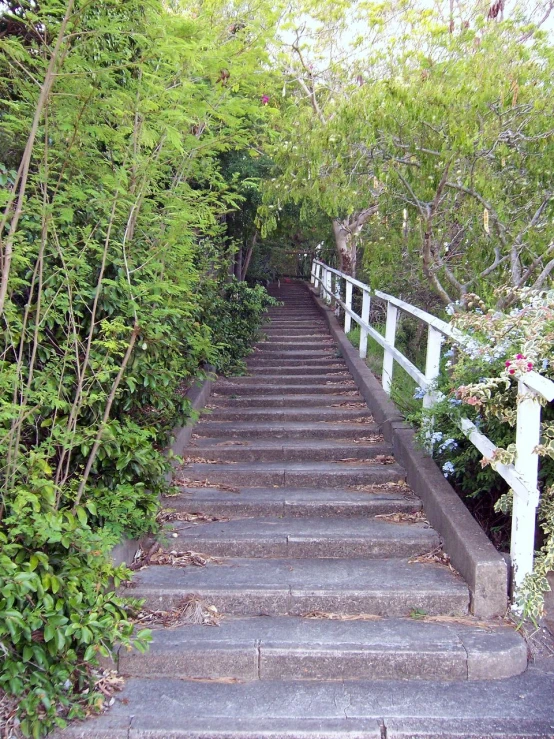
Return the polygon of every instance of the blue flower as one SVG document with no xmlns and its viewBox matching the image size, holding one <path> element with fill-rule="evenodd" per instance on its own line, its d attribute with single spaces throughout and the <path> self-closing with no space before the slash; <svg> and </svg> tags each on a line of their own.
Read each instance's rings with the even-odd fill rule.
<svg viewBox="0 0 554 739">
<path fill-rule="evenodd" d="M 454 355 L 454 350 L 455 349 L 451 348 L 443 354 L 445 355 L 443 356 L 448 357 L 453 357 Z"/>
<path fill-rule="evenodd" d="M 462 404 L 462 402 L 460 399 L 454 398 L 449 398 L 448 401 L 449 405 L 454 406 L 458 406 Z"/>
<path fill-rule="evenodd" d="M 452 462 L 448 461 L 443 464 L 442 469 L 443 472 L 445 477 L 446 477 L 454 472 L 454 466 Z"/>
<path fill-rule="evenodd" d="M 413 397 L 416 399 L 422 399 L 426 395 L 426 391 L 419 387 L 414 391 Z"/>
<path fill-rule="evenodd" d="M 438 449 L 439 453 L 444 453 L 445 451 L 452 450 L 456 449 L 458 445 L 456 441 L 454 439 L 450 438 L 446 440 L 445 440 Z"/>
</svg>

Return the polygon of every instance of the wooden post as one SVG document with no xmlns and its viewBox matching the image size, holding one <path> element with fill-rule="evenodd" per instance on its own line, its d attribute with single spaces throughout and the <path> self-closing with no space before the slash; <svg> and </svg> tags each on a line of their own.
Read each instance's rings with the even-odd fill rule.
<svg viewBox="0 0 554 739">
<path fill-rule="evenodd" d="M 351 282 L 346 278 L 346 288 L 345 303 L 348 310 L 352 310 L 352 300 L 353 286 Z M 345 317 L 344 330 L 347 335 L 351 331 L 351 317 L 345 310 Z"/>
<path fill-rule="evenodd" d="M 336 274 L 334 276 L 334 294 L 335 298 L 334 303 L 335 314 L 338 318 L 340 314 L 340 310 L 341 306 L 340 307 L 341 291 L 341 284 L 340 282 L 342 278 Z"/>
<path fill-rule="evenodd" d="M 524 481 L 529 492 L 526 498 L 514 493 L 512 515 L 511 551 L 513 592 L 517 597 L 517 592 L 526 576 L 531 573 L 533 569 L 536 511 L 539 500 L 537 485 L 538 467 L 538 456 L 534 451 L 540 440 L 541 407 L 536 393 L 528 388 L 521 379 L 518 384 L 518 398 L 516 440 L 516 451 L 515 470 Z"/>
<path fill-rule="evenodd" d="M 361 316 L 363 322 L 369 325 L 370 309 L 370 303 L 371 301 L 369 289 L 363 289 L 362 311 Z M 359 351 L 360 357 L 365 359 L 367 355 L 367 342 L 368 332 L 362 325 L 360 333 L 360 340 Z"/>
<path fill-rule="evenodd" d="M 387 302 L 387 316 L 386 323 L 385 338 L 389 345 L 394 348 L 396 331 L 398 311 L 397 307 Z M 386 393 L 390 395 L 393 374 L 394 358 L 391 352 L 386 347 L 384 351 L 382 378 L 382 386 Z"/>
<path fill-rule="evenodd" d="M 434 383 L 439 374 L 441 353 L 443 339 L 443 335 L 437 330 L 429 325 L 426 360 L 425 377 L 429 383 Z M 433 387 L 427 390 L 423 400 L 423 407 L 427 409 L 432 407 L 436 401 L 436 388 Z"/>
<path fill-rule="evenodd" d="M 324 299 L 327 304 L 330 305 L 332 300 L 332 273 L 329 269 L 325 269 L 325 284 L 326 290 Z"/>
</svg>

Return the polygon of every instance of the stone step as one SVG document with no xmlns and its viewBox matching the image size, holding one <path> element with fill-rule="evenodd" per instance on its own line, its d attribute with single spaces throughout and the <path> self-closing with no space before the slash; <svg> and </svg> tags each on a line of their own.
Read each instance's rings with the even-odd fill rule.
<svg viewBox="0 0 554 739">
<path fill-rule="evenodd" d="M 328 333 L 328 326 L 324 321 L 311 318 L 287 318 L 281 319 L 274 317 L 261 325 L 260 329 L 262 333 L 269 329 L 298 330 L 303 330 L 309 333 L 315 331 Z"/>
<path fill-rule="evenodd" d="M 323 383 L 305 384 L 300 379 L 289 376 L 283 377 L 287 384 L 278 384 L 272 376 L 269 381 L 264 377 L 244 377 L 245 382 L 218 382 L 215 388 L 216 396 L 224 396 L 239 397 L 243 395 L 253 396 L 258 395 L 273 395 L 278 390 L 281 395 L 295 395 L 302 394 L 319 395 L 323 394 L 339 396 L 347 392 L 357 392 L 357 387 L 354 383 L 340 377 L 340 382 L 335 382 L 333 377 Z"/>
<path fill-rule="evenodd" d="M 437 548 L 440 542 L 436 532 L 424 523 L 393 523 L 381 519 L 323 518 L 264 518 L 258 517 L 203 523 L 191 526 L 190 522 L 174 521 L 170 525 L 173 536 L 170 546 L 181 551 L 198 551 L 213 556 L 223 557 L 272 558 L 292 558 L 299 559 L 323 557 L 328 558 L 346 557 L 375 559 L 392 557 L 407 558 L 423 555 Z"/>
<path fill-rule="evenodd" d="M 296 375 L 289 375 L 284 373 L 277 374 L 265 374 L 262 376 L 255 376 L 255 378 L 247 376 L 235 377 L 218 381 L 215 387 L 215 391 L 219 393 L 224 388 L 239 388 L 243 386 L 268 384 L 273 385 L 282 385 L 286 386 L 295 385 L 319 386 L 332 385 L 339 389 L 344 385 L 352 386 L 356 387 L 354 381 L 345 375 L 334 376 L 330 378 L 326 377 L 326 373 L 319 375 L 310 376 Z"/>
<path fill-rule="evenodd" d="M 424 612 L 428 615 L 466 615 L 468 610 L 469 591 L 462 579 L 443 565 L 416 562 L 410 565 L 406 559 L 294 559 L 228 558 L 221 562 L 198 567 L 151 566 L 137 572 L 129 596 L 145 600 L 145 607 L 171 611 L 186 596 L 193 593 L 206 602 L 215 605 L 220 614 L 253 615 L 302 615 L 316 611 L 331 613 L 358 614 L 364 613 L 390 617 L 408 617 L 412 613 Z"/>
<path fill-rule="evenodd" d="M 287 315 L 282 313 L 280 317 L 274 314 L 269 316 L 266 324 L 262 324 L 261 329 L 263 331 L 267 325 L 283 327 L 289 327 L 298 328 L 302 327 L 308 330 L 315 328 L 321 329 L 325 327 L 325 323 L 320 320 L 319 316 L 315 316 L 311 314 L 293 315 L 291 314 Z"/>
<path fill-rule="evenodd" d="M 356 681 L 264 680 L 234 681 L 131 678 L 116 696 L 113 709 L 85 723 L 78 722 L 55 734 L 51 739 L 551 739 L 554 734 L 554 672 L 541 668 L 501 680 L 461 680 L 442 682 L 438 679 L 420 680 L 362 680 Z"/>
<path fill-rule="evenodd" d="M 346 371 L 345 366 L 337 361 L 333 361 L 324 365 L 308 366 L 289 364 L 278 364 L 274 362 L 254 362 L 248 363 L 248 376 L 253 377 L 260 375 L 271 375 L 276 373 L 281 374 L 286 377 L 293 376 L 311 377 L 316 376 L 324 376 L 328 379 L 338 381 L 341 377 L 347 379 L 351 379 L 350 374 Z"/>
<path fill-rule="evenodd" d="M 239 408 L 235 409 L 222 407 L 213 409 L 209 415 L 212 421 L 308 421 L 318 422 L 352 420 L 358 418 L 371 418 L 371 413 L 365 404 L 353 403 L 356 407 L 349 408 L 347 404 L 339 407 L 303 408 L 289 407 L 275 408 L 271 407 L 263 408 Z"/>
<path fill-rule="evenodd" d="M 291 422 L 229 422 L 201 420 L 195 427 L 195 436 L 219 437 L 223 435 L 230 439 L 273 438 L 298 439 L 356 439 L 379 432 L 378 424 L 367 422 L 364 418 L 362 423 L 313 423 Z"/>
<path fill-rule="evenodd" d="M 322 328 L 317 331 L 315 329 L 311 330 L 307 330 L 304 328 L 288 328 L 288 329 L 276 327 L 270 325 L 263 329 L 263 333 L 270 339 L 276 338 L 293 339 L 303 337 L 309 340 L 321 339 L 331 337 L 328 331 Z"/>
<path fill-rule="evenodd" d="M 302 322 L 310 322 L 319 326 L 323 325 L 320 319 L 320 315 L 309 308 L 307 308 L 300 310 L 282 310 L 279 312 L 278 310 L 272 311 L 267 313 L 267 321 L 271 323 L 274 321 L 278 321 L 282 323 L 289 322 L 289 323 Z"/>
<path fill-rule="evenodd" d="M 359 394 L 355 395 L 305 394 L 299 394 L 275 395 L 271 394 L 261 395 L 241 395 L 237 397 L 232 397 L 228 395 L 218 396 L 212 396 L 210 409 L 219 408 L 245 408 L 249 407 L 253 408 L 266 407 L 276 408 L 313 407 L 336 407 L 341 404 L 348 405 L 359 404 L 366 408 L 365 402 Z"/>
<path fill-rule="evenodd" d="M 346 366 L 342 358 L 334 356 L 326 358 L 305 360 L 291 359 L 285 359 L 280 361 L 273 358 L 265 358 L 264 356 L 257 355 L 248 357 L 247 364 L 247 368 L 269 368 L 273 367 L 280 368 L 284 368 L 289 367 L 296 370 L 305 369 L 307 370 L 311 368 L 316 369 L 322 368 L 326 369 L 338 365 L 342 368 Z"/>
<path fill-rule="evenodd" d="M 235 487 L 231 493 L 226 486 L 222 489 L 210 487 L 180 487 L 180 494 L 161 498 L 164 510 L 224 517 L 243 516 L 284 516 L 351 517 L 355 516 L 368 517 L 398 513 L 413 514 L 421 510 L 421 501 L 405 486 L 400 487 L 390 483 L 373 486 L 363 486 L 363 491 L 352 488 L 293 488 Z"/>
<path fill-rule="evenodd" d="M 185 458 L 202 458 L 212 461 L 266 462 L 273 461 L 330 461 L 355 458 L 360 459 L 372 458 L 381 455 L 392 455 L 392 447 L 379 436 L 375 436 L 375 441 L 359 443 L 349 441 L 337 442 L 325 440 L 299 442 L 292 440 L 259 439 L 237 443 L 230 442 L 224 437 L 192 440 L 184 454 Z"/>
<path fill-rule="evenodd" d="M 329 348 L 322 348 L 306 350 L 301 348 L 295 349 L 282 349 L 276 350 L 269 347 L 265 349 L 256 348 L 255 353 L 250 356 L 263 357 L 282 360 L 288 360 L 292 359 L 301 360 L 307 360 L 316 358 L 321 359 L 333 358 L 338 356 L 334 345 L 329 345 Z"/>
<path fill-rule="evenodd" d="M 405 480 L 405 472 L 398 464 L 388 464 L 364 463 L 359 461 L 355 463 L 349 464 L 318 462 L 295 462 L 237 463 L 209 464 L 197 463 L 185 464 L 178 468 L 180 475 L 191 480 L 207 480 L 211 483 L 222 483 L 234 486 L 264 486 L 269 485 L 299 487 L 311 487 L 315 485 L 329 488 L 356 485 L 371 485 Z"/>
<path fill-rule="evenodd" d="M 291 617 L 255 617 L 251 618 L 223 618 L 218 629 L 197 625 L 154 630 L 151 648 L 147 654 L 120 650 L 119 669 L 122 675 L 140 677 L 168 677 L 184 679 L 293 680 L 359 680 L 416 679 L 458 681 L 481 680 L 492 672 L 496 679 L 510 677 L 524 672 L 527 662 L 527 647 L 522 637 L 510 628 L 493 622 L 478 627 L 469 618 L 467 624 L 399 619 L 388 619 L 345 621 Z"/>
<path fill-rule="evenodd" d="M 314 351 L 318 351 L 322 349 L 327 349 L 335 347 L 334 341 L 330 338 L 322 338 L 310 341 L 306 339 L 290 340 L 283 341 L 281 338 L 275 339 L 268 339 L 256 345 L 256 351 L 287 351 L 291 350 Z"/>
</svg>

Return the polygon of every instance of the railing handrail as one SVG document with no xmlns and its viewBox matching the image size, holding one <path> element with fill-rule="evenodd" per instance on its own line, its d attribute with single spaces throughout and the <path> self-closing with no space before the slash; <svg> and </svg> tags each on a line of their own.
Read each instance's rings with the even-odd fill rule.
<svg viewBox="0 0 554 739">
<path fill-rule="evenodd" d="M 398 362 L 425 392 L 422 405 L 429 409 L 444 396 L 436 391 L 435 382 L 438 377 L 443 338 L 448 337 L 465 351 L 465 341 L 470 338 L 474 346 L 476 340 L 443 320 L 396 297 L 375 289 L 349 275 L 327 265 L 319 259 L 313 259 L 311 274 L 313 282 L 327 302 L 343 308 L 345 316 L 345 333 L 349 332 L 352 319 L 360 326 L 360 356 L 365 358 L 367 351 L 367 337 L 372 336 L 384 349 L 382 384 L 386 392 L 390 394 L 394 361 Z M 539 396 L 550 402 L 554 399 L 554 382 L 534 371 L 530 371 L 518 377 L 518 398 L 515 464 L 495 463 L 494 468 L 514 491 L 514 498 L 511 548 L 514 590 L 520 587 L 526 575 L 532 572 L 534 548 L 535 512 L 539 500 L 538 481 L 538 455 L 535 449 L 540 440 L 541 407 L 537 400 Z M 415 317 L 429 325 L 425 373 L 421 371 L 395 347 L 395 339 L 398 309 Z M 499 448 L 467 418 L 460 418 L 459 426 L 463 433 L 486 458 L 492 459 Z M 370 301 L 372 295 L 387 302 L 387 319 L 384 337 L 370 325 Z M 361 288 L 363 295 L 362 316 L 352 311 L 352 292 L 354 287 Z M 346 298 L 343 302 L 340 286 L 341 279 L 346 282 Z M 335 286 L 331 285 L 334 274 Z"/>
<path fill-rule="evenodd" d="M 373 288 L 349 275 L 327 265 L 320 260 L 314 258 L 313 263 L 323 266 L 329 271 L 357 287 L 373 295 L 394 305 L 404 312 L 410 314 L 426 323 L 454 341 L 464 350 L 463 339 L 469 337 L 458 329 L 441 319 L 394 296 Z M 554 382 L 532 370 L 521 377 L 523 383 L 550 403 L 554 398 Z M 362 321 L 356 320 L 357 314 L 349 311 L 352 318 L 361 325 Z M 341 307 L 346 310 L 345 304 L 341 302 Z"/>
</svg>

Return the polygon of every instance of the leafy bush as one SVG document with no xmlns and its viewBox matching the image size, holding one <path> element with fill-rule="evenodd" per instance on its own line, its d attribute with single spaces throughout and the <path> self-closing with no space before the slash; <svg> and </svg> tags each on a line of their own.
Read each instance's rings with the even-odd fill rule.
<svg viewBox="0 0 554 739">
<path fill-rule="evenodd" d="M 220 274 L 226 274 L 224 215 L 237 208 L 241 197 L 221 173 L 220 154 L 231 149 L 249 149 L 267 114 L 259 102 L 258 85 L 263 84 L 264 33 L 257 35 L 253 17 L 247 34 L 229 33 L 231 9 L 214 5 L 212 14 L 155 0 L 103 0 L 97 2 L 46 0 L 37 4 L 10 2 L 0 10 L 0 22 L 9 14 L 0 57 L 0 208 L 0 248 L 4 267 L 0 276 L 0 552 L 0 648 L 5 656 L 0 688 L 20 698 L 21 731 L 37 737 L 68 717 L 101 705 L 95 690 L 97 658 L 117 645 L 142 647 L 147 635 L 133 638 L 124 600 L 111 591 L 128 573 L 111 565 L 109 551 L 120 536 L 136 536 L 155 530 L 158 501 L 169 463 L 163 452 L 173 428 L 191 417 L 186 388 L 203 375 L 203 364 L 235 365 L 246 351 L 264 306 L 264 293 L 237 286 L 219 295 Z M 203 302 L 197 293 L 206 281 L 213 286 L 213 301 Z M 234 76 L 232 86 L 220 78 L 222 68 Z"/>
<path fill-rule="evenodd" d="M 469 504 L 499 545 L 506 547 L 510 527 L 511 491 L 494 469 L 498 463 L 515 463 L 515 429 L 518 398 L 517 379 L 533 369 L 550 379 L 554 379 L 554 291 L 536 291 L 525 289 L 517 292 L 517 300 L 509 314 L 487 308 L 477 296 L 468 296 L 469 310 L 453 314 L 452 323 L 464 333 L 463 350 L 451 349 L 438 386 L 446 397 L 434 409 L 435 427 L 441 431 L 433 434 L 434 453 L 445 474 L 465 497 L 472 499 Z M 542 530 L 543 545 L 535 561 L 534 574 L 526 579 L 519 596 L 525 615 L 537 619 L 542 614 L 543 602 L 542 592 L 548 589 L 546 574 L 554 565 L 554 408 L 543 400 L 541 442 L 537 450 L 540 458 L 539 483 L 541 494 L 538 515 Z M 493 459 L 484 459 L 456 426 L 455 419 L 461 415 L 470 418 L 482 432 L 499 447 Z M 427 436 L 427 424 L 423 423 L 423 437 Z M 487 511 L 485 515 L 479 515 L 479 509 Z"/>
<path fill-rule="evenodd" d="M 236 374 L 244 372 L 245 365 L 242 359 L 250 353 L 252 345 L 258 337 L 264 314 L 268 307 L 280 304 L 270 297 L 261 285 L 250 287 L 244 282 L 240 282 L 233 278 L 230 283 L 222 285 L 214 284 L 211 290 L 204 295 L 205 302 L 209 307 L 205 320 L 211 330 L 216 347 L 216 352 L 212 361 L 217 371 L 223 374 Z"/>
</svg>

